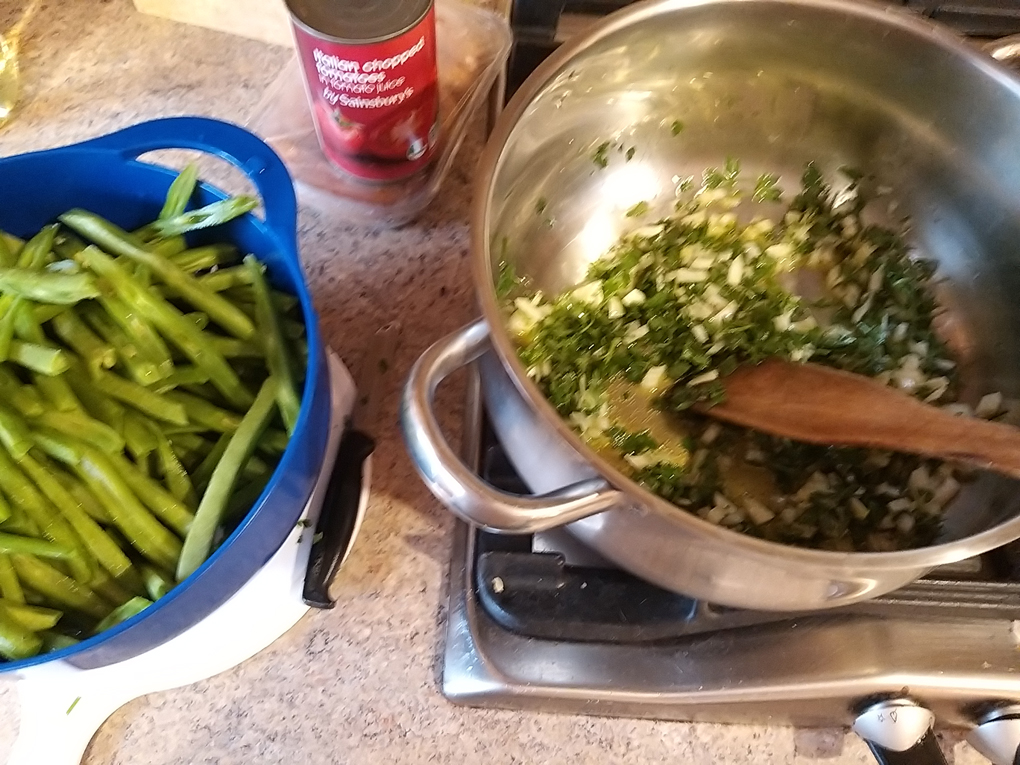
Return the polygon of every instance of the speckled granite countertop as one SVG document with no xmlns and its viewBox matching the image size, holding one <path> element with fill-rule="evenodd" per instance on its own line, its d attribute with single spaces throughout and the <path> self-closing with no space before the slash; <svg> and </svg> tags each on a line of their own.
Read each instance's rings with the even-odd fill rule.
<svg viewBox="0 0 1020 765">
<path fill-rule="evenodd" d="M 373 432 L 378 436 L 372 502 L 359 539 L 334 588 L 339 600 L 335 610 L 311 613 L 267 650 L 231 671 L 183 689 L 150 695 L 127 704 L 103 724 L 83 761 L 139 765 L 263 763 L 487 763 L 630 763 L 758 763 L 763 764 L 872 763 L 864 744 L 837 732 L 799 732 L 786 728 L 684 724 L 467 709 L 451 705 L 439 694 L 451 518 L 420 483 L 404 452 L 397 423 L 398 390 L 410 365 L 431 342 L 471 319 L 474 309 L 467 257 L 469 180 L 480 139 L 467 144 L 441 197 L 419 221 L 398 231 L 372 232 L 341 226 L 308 209 L 301 210 L 300 246 L 327 340 L 354 369 L 372 332 L 386 321 L 403 319 L 405 334 Z M 291 53 L 287 50 L 137 14 L 129 0 L 48 0 L 29 29 L 24 49 L 25 98 L 19 115 L 0 135 L 0 155 L 65 144 L 158 115 L 202 114 L 244 123 Z M 0 758 L 6 759 L 19 720 L 16 690 L 0 682 Z M 452 433 L 459 415 L 460 395 L 455 386 L 440 396 Z M 965 745 L 945 742 L 957 765 L 984 762 Z M 2 0 L 0 28 L 19 0 Z"/>
</svg>

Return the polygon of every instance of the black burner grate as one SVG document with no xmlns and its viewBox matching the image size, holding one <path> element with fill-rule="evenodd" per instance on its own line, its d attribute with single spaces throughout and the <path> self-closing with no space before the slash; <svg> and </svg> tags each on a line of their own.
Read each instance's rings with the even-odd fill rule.
<svg viewBox="0 0 1020 765">
<path fill-rule="evenodd" d="M 512 95 L 529 74 L 558 46 L 557 31 L 563 14 L 597 18 L 624 7 L 634 0 L 513 0 L 511 14 L 514 42 L 508 61 L 507 94 Z M 991 38 L 1020 33 L 1020 2 L 1016 0 L 892 0 L 891 5 L 901 5 L 947 25 L 964 35 Z"/>
</svg>

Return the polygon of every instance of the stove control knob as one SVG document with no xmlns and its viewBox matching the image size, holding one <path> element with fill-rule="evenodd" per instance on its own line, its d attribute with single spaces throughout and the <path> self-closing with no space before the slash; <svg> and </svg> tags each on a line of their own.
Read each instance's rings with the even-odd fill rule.
<svg viewBox="0 0 1020 765">
<path fill-rule="evenodd" d="M 872 703 L 863 709 L 853 723 L 853 729 L 868 745 L 876 759 L 883 765 L 948 765 L 935 737 L 933 713 L 913 700 L 905 698 L 893 698 Z"/>
<path fill-rule="evenodd" d="M 968 743 L 982 755 L 995 765 L 1015 765 L 1020 762 L 1020 704 L 1014 702 L 996 708 L 979 718 L 976 726 L 967 736 Z"/>
</svg>

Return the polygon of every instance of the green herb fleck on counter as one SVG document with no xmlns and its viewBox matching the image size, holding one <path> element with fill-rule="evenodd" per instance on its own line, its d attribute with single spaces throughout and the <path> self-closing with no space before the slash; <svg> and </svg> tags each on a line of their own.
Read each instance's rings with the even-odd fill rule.
<svg viewBox="0 0 1020 765">
<path fill-rule="evenodd" d="M 81 700 L 81 696 L 77 696 L 72 702 L 66 711 L 65 715 L 70 715 L 74 709 Z"/>
</svg>

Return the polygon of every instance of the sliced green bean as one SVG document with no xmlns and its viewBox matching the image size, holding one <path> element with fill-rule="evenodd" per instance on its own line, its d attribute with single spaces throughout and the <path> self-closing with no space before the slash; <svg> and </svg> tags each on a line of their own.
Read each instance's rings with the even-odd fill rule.
<svg viewBox="0 0 1020 765">
<path fill-rule="evenodd" d="M 42 638 L 16 621 L 3 610 L 0 610 L 0 655 L 9 660 L 16 660 L 29 658 L 38 654 L 43 645 Z"/>
<path fill-rule="evenodd" d="M 123 431 L 128 451 L 136 461 L 143 460 L 156 450 L 157 443 L 149 427 L 147 418 L 136 412 L 130 410 L 125 418 Z"/>
<path fill-rule="evenodd" d="M 214 272 L 204 275 L 198 278 L 199 283 L 207 289 L 216 292 L 220 292 L 234 287 L 252 284 L 251 272 L 242 265 L 218 269 Z"/>
<path fill-rule="evenodd" d="M 38 632 L 53 628 L 62 616 L 62 612 L 58 610 L 42 607 L 4 601 L 0 601 L 0 612 L 29 631 Z"/>
<path fill-rule="evenodd" d="M 216 467 L 219 463 L 229 443 L 233 431 L 223 433 L 203 460 L 192 474 L 192 480 L 199 494 L 203 494 Z"/>
<path fill-rule="evenodd" d="M 238 255 L 236 248 L 231 245 L 223 244 L 216 244 L 186 250 L 178 254 L 170 256 L 170 260 L 180 269 L 188 273 L 194 273 L 236 260 Z"/>
<path fill-rule="evenodd" d="M 44 648 L 47 653 L 61 650 L 78 645 L 81 641 L 73 637 L 51 630 L 38 633 L 43 640 Z"/>
<path fill-rule="evenodd" d="M 93 569 L 91 554 L 87 552 L 76 533 L 67 521 L 57 510 L 35 487 L 33 483 L 12 460 L 5 450 L 0 450 L 0 486 L 13 504 L 19 507 L 46 538 L 72 551 L 69 563 L 75 576 L 87 581 L 91 577 Z"/>
<path fill-rule="evenodd" d="M 43 412 L 44 406 L 41 398 L 38 393 L 33 387 L 24 385 L 5 365 L 0 364 L 0 399 L 10 403 L 22 416 L 31 417 L 37 416 Z"/>
<path fill-rule="evenodd" d="M 117 357 L 115 349 L 109 344 L 100 339 L 88 326 L 75 311 L 71 310 L 62 313 L 54 317 L 51 323 L 54 330 L 60 339 L 69 346 L 85 361 L 89 368 L 98 370 L 111 368 L 115 365 Z"/>
<path fill-rule="evenodd" d="M 174 452 L 169 441 L 160 429 L 153 425 L 151 428 L 156 441 L 156 453 L 159 460 L 160 470 L 166 488 L 175 499 L 186 507 L 193 508 L 198 504 L 194 488 L 186 471 Z"/>
<path fill-rule="evenodd" d="M 183 407 L 190 422 L 218 432 L 233 432 L 241 423 L 241 416 L 216 406 L 204 399 L 194 395 L 180 391 L 170 391 L 163 395 L 171 401 Z"/>
<path fill-rule="evenodd" d="M 174 586 L 172 578 L 162 571 L 148 564 L 141 565 L 141 574 L 143 579 L 145 590 L 151 600 L 155 601 L 167 594 Z"/>
<path fill-rule="evenodd" d="M 16 603 L 25 603 L 25 595 L 13 566 L 10 556 L 6 554 L 0 553 L 0 595 L 9 602 Z"/>
<path fill-rule="evenodd" d="M 41 538 L 42 534 L 37 524 L 35 524 L 19 506 L 15 504 L 8 504 L 7 508 L 12 514 L 2 523 L 0 523 L 4 531 L 37 538 Z"/>
<path fill-rule="evenodd" d="M 0 230 L 0 238 L 4 239 L 10 251 L 17 257 L 22 250 L 25 244 L 25 241 L 7 232 Z"/>
<path fill-rule="evenodd" d="M 65 229 L 59 231 L 54 240 L 53 245 L 53 251 L 60 257 L 69 260 L 73 260 L 74 256 L 84 248 L 86 244 L 81 238 Z"/>
<path fill-rule="evenodd" d="M 174 567 L 181 551 L 181 544 L 177 537 L 152 516 L 127 485 L 119 472 L 105 455 L 90 447 L 81 444 L 82 458 L 76 469 L 95 495 L 99 498 L 116 525 L 139 552 L 154 563 L 169 569 Z"/>
<path fill-rule="evenodd" d="M 200 330 L 204 330 L 208 327 L 209 321 L 208 315 L 202 312 L 196 312 L 198 311 L 185 314 L 185 318 L 189 320 Z"/>
<path fill-rule="evenodd" d="M 5 267 L 15 266 L 17 260 L 16 256 L 10 245 L 4 232 L 0 229 L 0 266 Z"/>
<path fill-rule="evenodd" d="M 171 219 L 184 213 L 196 187 L 198 170 L 195 164 L 189 163 L 176 177 L 169 187 L 164 204 L 158 216 L 159 220 Z"/>
<path fill-rule="evenodd" d="M 242 407 L 249 405 L 252 398 L 224 357 L 207 341 L 206 337 L 175 308 L 167 302 L 158 299 L 135 285 L 114 260 L 97 248 L 89 247 L 82 254 L 82 258 L 90 268 L 109 280 L 122 298 L 130 305 L 151 321 L 197 365 L 209 374 L 210 381 L 232 405 Z"/>
<path fill-rule="evenodd" d="M 49 376 L 53 376 L 66 372 L 70 365 L 70 360 L 64 351 L 51 345 L 44 345 L 13 340 L 10 345 L 9 359 L 27 369 Z"/>
<path fill-rule="evenodd" d="M 53 603 L 99 619 L 103 618 L 111 609 L 110 605 L 84 584 L 62 573 L 34 557 L 25 555 L 16 555 L 11 558 L 19 579 L 25 584 L 37 591 Z"/>
<path fill-rule="evenodd" d="M 87 321 L 104 340 L 114 348 L 120 361 L 134 379 L 142 384 L 146 382 L 161 379 L 161 374 L 156 364 L 145 357 L 136 344 L 119 325 L 114 322 L 103 308 L 97 304 L 84 307 L 84 316 Z"/>
<path fill-rule="evenodd" d="M 149 242 L 145 242 L 145 246 L 154 253 L 162 257 L 171 257 L 179 254 L 183 252 L 187 249 L 187 244 L 184 236 L 172 236 L 174 237 L 162 238 Z"/>
<path fill-rule="evenodd" d="M 271 375 L 263 384 L 252 405 L 228 444 L 210 479 L 184 543 L 176 570 L 176 576 L 179 582 L 195 571 L 207 558 L 211 550 L 216 529 L 219 525 L 234 484 L 241 469 L 254 450 L 260 434 L 268 425 L 274 413 L 278 381 Z"/>
<path fill-rule="evenodd" d="M 300 397 L 296 389 L 276 310 L 271 301 L 269 290 L 262 271 L 262 265 L 252 256 L 248 256 L 243 260 L 251 275 L 258 308 L 258 324 L 262 341 L 265 349 L 267 364 L 271 375 L 277 379 L 277 401 L 288 435 L 292 434 L 300 409 Z"/>
<path fill-rule="evenodd" d="M 153 387 L 154 391 L 161 394 L 165 393 L 179 386 L 190 384 L 203 384 L 209 381 L 208 373 L 204 370 L 195 366 L 186 366 L 180 365 L 175 368 L 173 373 L 163 380 L 157 383 Z"/>
<path fill-rule="evenodd" d="M 112 455 L 111 462 L 116 471 L 149 510 L 162 522 L 182 536 L 187 533 L 195 516 L 191 509 L 179 501 L 158 483 L 119 455 Z"/>
<path fill-rule="evenodd" d="M 48 456 L 67 466 L 73 467 L 77 465 L 81 458 L 81 453 L 77 446 L 76 435 L 69 434 L 43 427 L 35 427 L 32 436 L 37 446 Z"/>
<path fill-rule="evenodd" d="M 140 384 L 147 385 L 165 377 L 173 371 L 173 364 L 170 351 L 166 344 L 150 323 L 143 318 L 118 296 L 104 296 L 100 302 L 107 313 L 131 340 L 140 357 L 151 363 L 152 367 L 147 366 L 135 368 L 146 370 L 146 378 L 137 380 Z"/>
<path fill-rule="evenodd" d="M 263 436 L 259 444 L 259 448 L 274 454 L 282 454 L 289 443 L 289 437 L 283 432 L 279 430 L 270 428 Z"/>
<path fill-rule="evenodd" d="M 99 296 L 99 291 L 94 278 L 88 273 L 72 274 L 50 273 L 14 267 L 16 268 L 0 268 L 0 291 L 22 297 L 35 302 L 65 305 L 72 305 L 84 300 Z"/>
<path fill-rule="evenodd" d="M 18 414 L 0 402 L 0 441 L 15 458 L 19 458 L 27 454 L 32 445 L 32 439 L 27 426 Z"/>
<path fill-rule="evenodd" d="M 119 453 L 125 448 L 125 442 L 123 436 L 107 424 L 93 418 L 81 411 L 62 412 L 48 409 L 33 422 L 72 437 L 82 439 L 109 453 Z M 38 442 L 37 434 L 33 434 L 33 438 Z"/>
<path fill-rule="evenodd" d="M 206 338 L 213 348 L 225 358 L 263 358 L 265 352 L 255 342 L 209 334 Z"/>
<path fill-rule="evenodd" d="M 31 306 L 32 314 L 36 322 L 41 325 L 51 321 L 57 316 L 67 311 L 72 310 L 70 306 L 50 304 L 35 304 Z"/>
<path fill-rule="evenodd" d="M 35 387 L 41 392 L 43 396 L 59 413 L 72 413 L 83 409 L 64 374 L 51 376 L 42 375 L 38 373 L 33 373 L 32 377 Z"/>
<path fill-rule="evenodd" d="M 48 460 L 39 456 L 38 460 L 72 497 L 81 509 L 91 518 L 99 524 L 111 525 L 112 521 L 108 514 L 99 502 L 89 491 L 83 483 Z"/>
<path fill-rule="evenodd" d="M 212 448 L 213 444 L 197 434 L 191 433 L 177 433 L 175 434 L 167 434 L 174 452 L 178 459 L 189 472 L 189 478 L 193 472 Z"/>
<path fill-rule="evenodd" d="M 41 539 L 0 532 L 0 553 L 9 554 L 22 554 L 35 555 L 39 557 L 59 559 L 68 559 L 73 555 L 73 551 L 67 547 Z"/>
<path fill-rule="evenodd" d="M 60 411 L 72 411 L 80 408 L 80 404 L 77 400 L 65 378 L 61 375 L 42 375 L 35 373 L 33 377 L 36 386 L 49 401 Z M 15 333 L 22 340 L 39 345 L 47 344 L 47 339 L 28 304 L 11 308 L 17 315 L 15 321 Z M 68 356 L 69 363 L 74 360 Z"/>
<path fill-rule="evenodd" d="M 181 425 L 188 424 L 188 417 L 184 406 L 138 384 L 107 372 L 99 371 L 94 376 L 95 384 L 111 397 L 159 420 Z"/>
<path fill-rule="evenodd" d="M 59 217 L 61 221 L 112 254 L 129 258 L 148 267 L 155 275 L 191 304 L 205 312 L 217 323 L 230 333 L 241 339 L 246 339 L 255 335 L 255 327 L 245 314 L 227 300 L 203 287 L 193 276 L 177 267 L 172 261 L 146 249 L 138 239 L 107 221 L 87 211 L 74 209 Z M 157 221 L 153 226 L 164 227 L 172 221 Z M 192 215 L 200 211 L 184 214 Z"/>
<path fill-rule="evenodd" d="M 258 205 L 257 199 L 249 196 L 239 195 L 211 203 L 195 210 L 184 212 L 171 218 L 157 220 L 148 227 L 162 237 L 181 235 L 196 230 L 220 225 L 248 213 Z"/>
<path fill-rule="evenodd" d="M 98 624 L 92 634 L 97 634 L 114 626 L 140 613 L 146 608 L 152 604 L 152 601 L 140 596 L 135 596 L 115 609 Z"/>
<path fill-rule="evenodd" d="M 101 567 L 117 578 L 131 570 L 132 563 L 115 542 L 88 513 L 82 505 L 60 482 L 46 467 L 30 457 L 26 457 L 18 463 L 45 496 L 63 515 Z"/>
<path fill-rule="evenodd" d="M 101 597 L 115 606 L 120 606 L 139 593 L 130 590 L 117 580 L 113 578 L 103 569 L 98 569 L 92 580 L 88 583 L 91 589 Z M 139 589 L 142 585 L 141 576 L 135 576 Z"/>
<path fill-rule="evenodd" d="M 81 361 L 72 365 L 72 369 L 67 373 L 66 377 L 74 394 L 82 404 L 89 415 L 119 433 L 123 431 L 126 414 L 126 408 L 103 393 L 93 384 Z"/>
<path fill-rule="evenodd" d="M 0 361 L 4 361 L 11 357 L 14 333 L 18 310 L 23 303 L 23 298 L 13 294 L 5 294 L 0 299 Z M 57 229 L 56 224 L 44 228 L 38 233 L 22 248 L 16 264 L 17 268 L 34 269 L 42 265 L 47 254 L 52 247 Z"/>
</svg>

